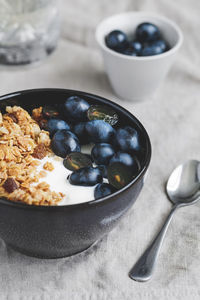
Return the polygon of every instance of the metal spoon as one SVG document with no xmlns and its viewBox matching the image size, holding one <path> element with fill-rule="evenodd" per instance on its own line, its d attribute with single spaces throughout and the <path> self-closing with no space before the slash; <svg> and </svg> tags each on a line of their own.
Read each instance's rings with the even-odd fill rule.
<svg viewBox="0 0 200 300">
<path fill-rule="evenodd" d="M 166 221 L 162 228 L 156 237 L 150 245 L 139 259 L 131 270 L 129 274 L 130 278 L 137 281 L 143 282 L 147 281 L 151 278 L 155 265 L 160 249 L 169 225 L 171 220 L 174 213 L 178 208 L 196 203 L 200 198 L 200 162 L 194 160 L 190 160 L 185 163 L 177 167 L 172 173 L 168 180 L 166 187 L 166 192 L 169 198 L 172 202 L 174 204 L 170 213 L 166 220 Z"/>
</svg>

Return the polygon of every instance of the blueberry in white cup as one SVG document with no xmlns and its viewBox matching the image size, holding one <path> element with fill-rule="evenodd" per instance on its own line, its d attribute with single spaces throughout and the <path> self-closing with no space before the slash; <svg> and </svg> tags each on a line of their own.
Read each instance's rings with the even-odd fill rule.
<svg viewBox="0 0 200 300">
<path fill-rule="evenodd" d="M 123 52 L 129 45 L 128 39 L 127 35 L 123 32 L 119 30 L 114 30 L 108 34 L 105 38 L 106 44 L 109 48 L 118 52 Z"/>
<path fill-rule="evenodd" d="M 165 78 L 171 67 L 179 50 L 183 40 L 183 35 L 179 27 L 171 20 L 163 16 L 149 12 L 140 12 L 127 12 L 111 16 L 103 21 L 97 26 L 96 33 L 96 39 L 102 53 L 105 69 L 114 92 L 121 100 L 136 101 L 150 100 Z M 107 42 L 111 32 L 118 30 L 124 33 L 129 43 L 128 48 L 120 50 L 112 48 Z"/>
<path fill-rule="evenodd" d="M 170 49 L 169 48 L 167 41 L 163 38 L 161 33 L 159 29 L 155 24 L 148 22 L 143 22 L 138 25 L 134 33 L 134 39 L 129 39 L 127 34 L 121 30 L 114 30 L 107 34 L 105 38 L 105 42 L 107 47 L 119 53 L 131 56 L 149 56 L 161 54 Z"/>
</svg>

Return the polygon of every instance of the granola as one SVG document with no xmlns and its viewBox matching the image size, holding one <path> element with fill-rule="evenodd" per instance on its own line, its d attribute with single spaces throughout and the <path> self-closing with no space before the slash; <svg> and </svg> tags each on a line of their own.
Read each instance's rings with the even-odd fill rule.
<svg viewBox="0 0 200 300">
<path fill-rule="evenodd" d="M 52 163 L 48 162 L 46 162 L 43 167 L 45 170 L 52 171 L 54 170 L 54 167 Z"/>
<path fill-rule="evenodd" d="M 53 170 L 53 165 L 50 163 L 46 163 L 44 167 L 45 171 L 41 172 L 37 172 L 37 167 L 41 163 L 38 161 L 46 156 L 51 156 L 50 142 L 51 142 L 48 132 L 40 128 L 38 123 L 41 119 L 42 111 L 41 107 L 33 110 L 33 119 L 26 110 L 18 106 L 7 106 L 5 115 L 0 112 L 0 197 L 5 197 L 12 201 L 19 201 L 27 204 L 42 205 L 56 205 L 63 199 L 64 195 L 61 193 L 57 193 L 51 190 L 48 184 L 44 182 L 39 182 L 40 178 L 46 177 L 46 172 Z"/>
</svg>

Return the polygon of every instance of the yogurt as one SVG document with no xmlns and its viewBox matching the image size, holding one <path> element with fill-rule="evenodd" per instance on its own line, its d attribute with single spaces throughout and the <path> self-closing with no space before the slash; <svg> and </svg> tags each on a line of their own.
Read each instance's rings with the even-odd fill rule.
<svg viewBox="0 0 200 300">
<path fill-rule="evenodd" d="M 86 202 L 89 201 L 94 200 L 94 192 L 95 186 L 90 187 L 71 185 L 67 179 L 68 175 L 69 175 L 73 172 L 64 167 L 63 163 L 63 159 L 55 155 L 54 156 L 46 157 L 41 160 L 40 159 L 40 164 L 37 168 L 37 172 L 43 171 L 42 170 L 46 172 L 46 176 L 42 178 L 40 178 L 39 182 L 45 182 L 49 184 L 50 186 L 51 191 L 60 192 L 64 194 L 65 195 L 62 201 L 59 202 L 58 205 L 67 205 Z M 54 171 L 47 171 L 43 169 L 43 165 L 47 162 L 51 162 L 54 167 Z"/>
</svg>

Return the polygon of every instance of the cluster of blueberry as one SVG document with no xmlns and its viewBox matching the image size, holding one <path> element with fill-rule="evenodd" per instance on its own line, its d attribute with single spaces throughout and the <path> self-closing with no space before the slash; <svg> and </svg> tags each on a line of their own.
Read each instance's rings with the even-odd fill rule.
<svg viewBox="0 0 200 300">
<path fill-rule="evenodd" d="M 149 56 L 161 54 L 165 52 L 169 49 L 168 43 L 162 38 L 160 31 L 157 26 L 151 23 L 144 22 L 137 26 L 135 34 L 135 38 L 130 41 L 127 36 L 123 31 L 118 30 L 114 30 L 109 33 L 105 38 L 105 42 L 108 48 L 125 55 L 134 56 Z"/>
<path fill-rule="evenodd" d="M 119 127 L 119 117 L 110 107 L 102 105 L 91 105 L 85 100 L 77 96 L 71 96 L 65 101 L 64 105 L 60 108 L 65 118 L 60 118 L 59 113 L 54 107 L 43 107 L 43 115 L 46 121 L 42 123 L 44 129 L 48 130 L 52 139 L 51 142 L 51 148 L 56 155 L 62 157 L 64 166 L 73 172 L 68 177 L 69 182 L 74 185 L 87 186 L 92 186 L 96 185 L 94 194 L 95 200 L 108 195 L 128 184 L 138 173 L 140 166 L 136 157 L 140 147 L 138 132 L 133 128 L 129 126 L 122 128 Z M 90 143 L 94 144 L 90 155 L 81 153 L 81 145 Z M 103 182 L 103 178 L 107 179 L 108 183 Z M 116 128 L 113 127 L 117 124 Z"/>
</svg>

